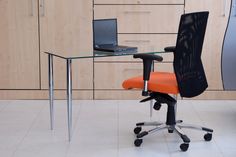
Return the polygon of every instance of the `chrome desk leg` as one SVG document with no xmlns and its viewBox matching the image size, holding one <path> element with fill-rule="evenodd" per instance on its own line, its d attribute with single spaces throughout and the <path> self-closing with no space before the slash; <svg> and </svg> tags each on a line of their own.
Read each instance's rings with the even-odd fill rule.
<svg viewBox="0 0 236 157">
<path fill-rule="evenodd" d="M 49 54 L 48 55 L 48 68 L 49 76 L 48 74 L 49 78 L 49 93 L 50 109 L 50 126 L 52 131 L 54 127 L 54 106 L 53 108 L 54 104 L 53 106 L 54 96 L 54 89 L 53 74 L 53 55 Z"/>
<path fill-rule="evenodd" d="M 69 141 L 71 141 L 71 137 L 72 123 L 72 66 L 71 68 L 72 64 L 72 60 L 71 59 L 67 59 L 67 104 L 68 120 L 68 131 Z"/>
</svg>

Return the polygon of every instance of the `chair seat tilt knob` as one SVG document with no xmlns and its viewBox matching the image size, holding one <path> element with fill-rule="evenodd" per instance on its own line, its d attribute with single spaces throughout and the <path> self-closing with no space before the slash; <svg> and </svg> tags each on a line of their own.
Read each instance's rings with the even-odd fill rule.
<svg viewBox="0 0 236 157">
<path fill-rule="evenodd" d="M 153 108 L 156 110 L 160 110 L 161 106 L 161 103 L 157 102 L 155 102 Z"/>
</svg>

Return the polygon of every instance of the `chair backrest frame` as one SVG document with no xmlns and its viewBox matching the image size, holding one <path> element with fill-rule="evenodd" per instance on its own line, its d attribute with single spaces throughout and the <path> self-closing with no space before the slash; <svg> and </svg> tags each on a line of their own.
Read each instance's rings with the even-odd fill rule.
<svg viewBox="0 0 236 157">
<path fill-rule="evenodd" d="M 201 94 L 208 86 L 207 80 L 205 74 L 203 66 L 201 59 L 202 50 L 204 39 L 207 23 L 209 12 L 205 11 L 206 12 L 200 12 L 185 14 L 181 16 L 179 27 L 174 55 L 174 70 L 178 84 L 179 89 L 181 97 L 193 97 Z"/>
</svg>

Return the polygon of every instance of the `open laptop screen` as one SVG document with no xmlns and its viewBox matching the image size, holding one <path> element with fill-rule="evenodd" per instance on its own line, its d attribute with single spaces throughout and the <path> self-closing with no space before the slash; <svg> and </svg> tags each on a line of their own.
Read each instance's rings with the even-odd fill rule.
<svg viewBox="0 0 236 157">
<path fill-rule="evenodd" d="M 94 47 L 96 47 L 100 45 L 117 45 L 117 19 L 101 19 L 97 20 L 95 20 L 93 21 L 93 25 L 94 43 Z"/>
</svg>

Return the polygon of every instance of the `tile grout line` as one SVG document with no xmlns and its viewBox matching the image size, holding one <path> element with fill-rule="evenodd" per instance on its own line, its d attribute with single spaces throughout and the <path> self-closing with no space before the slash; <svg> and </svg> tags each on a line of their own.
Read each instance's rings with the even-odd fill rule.
<svg viewBox="0 0 236 157">
<path fill-rule="evenodd" d="M 27 131 L 23 137 L 19 142 L 17 145 L 16 149 L 15 150 L 12 155 L 12 157 L 14 157 L 19 147 L 22 143 L 26 137 L 29 133 L 33 126 L 35 122 L 38 118 L 39 116 L 46 106 L 43 106 L 39 112 L 37 112 L 39 113 L 35 115 L 35 117 Z"/>
</svg>

